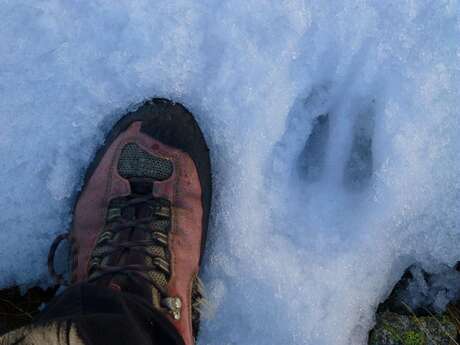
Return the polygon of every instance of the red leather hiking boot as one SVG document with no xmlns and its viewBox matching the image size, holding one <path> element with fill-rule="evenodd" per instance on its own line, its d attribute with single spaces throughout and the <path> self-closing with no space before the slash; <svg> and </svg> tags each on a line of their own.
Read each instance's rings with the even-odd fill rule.
<svg viewBox="0 0 460 345">
<path fill-rule="evenodd" d="M 211 180 L 209 152 L 201 131 L 193 117 L 182 105 L 162 99 L 155 99 L 147 102 L 136 111 L 128 114 L 115 125 L 87 171 L 84 185 L 75 207 L 73 222 L 70 234 L 62 236 L 55 241 L 50 252 L 50 271 L 61 281 L 62 277 L 55 274 L 53 267 L 54 253 L 61 238 L 68 237 L 71 243 L 71 283 L 88 282 L 109 287 L 116 290 L 134 293 L 148 299 L 154 308 L 162 312 L 172 323 L 188 345 L 194 344 L 199 322 L 199 306 L 201 295 L 198 274 L 207 231 L 211 197 Z"/>
</svg>

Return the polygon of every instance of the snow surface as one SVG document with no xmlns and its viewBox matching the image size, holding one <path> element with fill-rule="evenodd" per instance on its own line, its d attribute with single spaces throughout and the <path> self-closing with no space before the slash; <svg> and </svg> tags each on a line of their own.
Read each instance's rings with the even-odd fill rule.
<svg viewBox="0 0 460 345">
<path fill-rule="evenodd" d="M 458 0 L 309 0 L 236 0 L 232 1 L 144 0 L 47 1 L 0 0 L 0 150 L 1 162 L 0 209 L 0 285 L 46 281 L 46 254 L 52 239 L 69 225 L 72 204 L 86 167 L 109 129 L 128 109 L 153 96 L 168 97 L 183 103 L 195 113 L 211 146 L 215 180 L 214 211 L 204 274 L 210 301 L 199 344 L 290 344 L 327 345 L 364 344 L 374 321 L 374 311 L 409 265 L 417 262 L 432 273 L 460 259 L 460 165 L 459 159 L 460 137 L 460 5 Z M 322 114 L 328 120 L 308 139 Z"/>
</svg>

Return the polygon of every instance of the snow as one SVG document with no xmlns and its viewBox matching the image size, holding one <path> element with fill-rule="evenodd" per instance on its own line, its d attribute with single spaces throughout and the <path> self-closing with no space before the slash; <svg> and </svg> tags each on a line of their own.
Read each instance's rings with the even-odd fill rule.
<svg viewBox="0 0 460 345">
<path fill-rule="evenodd" d="M 460 165 L 458 161 L 460 120 L 460 5 L 458 0 L 363 0 L 327 1 L 273 0 L 196 1 L 178 0 L 62 1 L 0 0 L 0 150 L 1 162 L 0 209 L 0 285 L 50 283 L 46 273 L 46 254 L 53 237 L 67 229 L 76 192 L 81 185 L 83 173 L 108 130 L 127 110 L 156 95 L 180 101 L 196 114 L 211 147 L 214 172 L 214 209 L 204 275 L 210 301 L 199 344 L 285 344 L 330 345 L 365 344 L 377 305 L 385 299 L 406 268 L 415 263 L 436 274 L 460 259 Z M 316 145 L 307 142 L 319 115 L 327 115 L 327 127 L 319 132 Z M 317 172 L 310 175 L 309 165 Z"/>
</svg>

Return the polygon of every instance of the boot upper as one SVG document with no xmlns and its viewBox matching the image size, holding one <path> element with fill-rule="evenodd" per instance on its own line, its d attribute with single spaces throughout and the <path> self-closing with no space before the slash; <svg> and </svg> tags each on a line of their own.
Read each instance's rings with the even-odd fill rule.
<svg viewBox="0 0 460 345">
<path fill-rule="evenodd" d="M 156 100 L 130 116 L 117 133 L 111 136 L 103 151 L 99 153 L 87 177 L 86 182 L 76 204 L 70 238 L 71 242 L 72 284 L 84 281 L 98 280 L 112 289 L 131 292 L 133 281 L 138 282 L 138 287 L 155 308 L 162 310 L 181 335 L 187 345 L 193 344 L 197 329 L 195 317 L 196 312 L 193 308 L 200 293 L 198 275 L 208 220 L 211 190 L 208 150 L 200 131 L 189 113 L 184 115 L 185 108 L 163 100 Z M 180 115 L 185 117 L 186 121 L 181 121 Z"/>
</svg>

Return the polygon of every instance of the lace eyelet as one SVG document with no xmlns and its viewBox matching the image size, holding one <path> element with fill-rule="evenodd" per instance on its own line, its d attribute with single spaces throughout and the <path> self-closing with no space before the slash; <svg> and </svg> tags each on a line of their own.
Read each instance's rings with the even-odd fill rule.
<svg viewBox="0 0 460 345">
<path fill-rule="evenodd" d="M 180 320 L 181 316 L 182 302 L 180 298 L 178 297 L 167 297 L 162 300 L 162 305 L 167 308 L 169 312 L 175 320 Z"/>
</svg>

